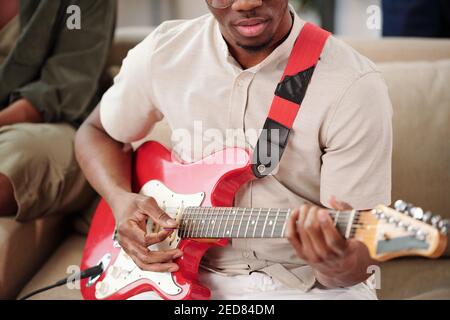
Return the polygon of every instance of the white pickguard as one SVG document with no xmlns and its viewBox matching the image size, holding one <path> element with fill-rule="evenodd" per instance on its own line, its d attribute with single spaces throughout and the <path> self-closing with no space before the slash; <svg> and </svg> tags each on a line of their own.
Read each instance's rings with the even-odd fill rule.
<svg viewBox="0 0 450 320">
<path fill-rule="evenodd" d="M 110 296 L 134 282 L 144 279 L 149 280 L 159 287 L 161 291 L 168 295 L 176 295 L 180 293 L 182 289 L 176 284 L 170 272 L 154 272 L 144 271 L 137 267 L 131 258 L 125 253 L 123 249 L 120 249 L 119 255 L 112 265 L 106 270 L 106 274 L 104 279 L 96 284 L 95 294 L 97 299 L 104 299 Z M 153 180 L 146 183 L 141 190 L 140 194 L 153 197 L 161 208 L 174 219 L 178 219 L 179 215 L 183 208 L 188 207 L 196 207 L 200 206 L 204 199 L 205 195 L 203 192 L 189 195 L 185 195 L 174 193 L 161 182 L 156 180 Z M 160 250 L 175 249 L 180 241 L 177 230 L 171 236 L 162 242 L 149 247 L 149 249 L 155 251 Z M 152 230 L 152 220 L 148 224 L 148 229 Z"/>
</svg>

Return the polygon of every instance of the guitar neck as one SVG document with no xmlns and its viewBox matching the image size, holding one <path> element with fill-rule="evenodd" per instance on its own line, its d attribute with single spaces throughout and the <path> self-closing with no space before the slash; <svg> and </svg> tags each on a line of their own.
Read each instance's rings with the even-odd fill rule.
<svg viewBox="0 0 450 320">
<path fill-rule="evenodd" d="M 263 208 L 245 208 L 205 207 L 189 207 L 184 209 L 180 224 L 179 235 L 183 238 L 282 238 L 286 237 L 287 222 L 291 214 L 291 209 Z M 359 211 L 330 211 L 330 216 L 338 230 L 345 238 L 349 238 L 353 237 L 356 229 L 359 216 Z"/>
</svg>

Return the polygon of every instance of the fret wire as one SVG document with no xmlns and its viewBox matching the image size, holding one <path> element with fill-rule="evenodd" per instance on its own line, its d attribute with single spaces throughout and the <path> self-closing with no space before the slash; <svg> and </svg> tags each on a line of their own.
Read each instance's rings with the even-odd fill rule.
<svg viewBox="0 0 450 320">
<path fill-rule="evenodd" d="M 281 237 L 285 236 L 284 235 L 285 228 L 290 215 L 290 211 L 286 218 L 283 224 L 283 227 L 281 233 Z"/>
<path fill-rule="evenodd" d="M 209 228 L 212 223 L 214 222 L 211 222 L 215 220 L 205 219 L 205 221 L 207 220 L 209 221 L 205 222 L 207 224 L 207 228 L 205 233 L 205 237 L 209 236 L 208 235 Z M 209 214 L 209 210 L 207 210 L 207 214 L 208 218 L 210 216 Z"/>
<path fill-rule="evenodd" d="M 212 230 L 211 231 L 211 237 L 216 237 L 214 236 L 214 232 L 216 225 L 218 228 L 218 218 L 219 216 L 215 214 L 214 216 L 214 220 L 212 221 L 214 221 Z"/>
<path fill-rule="evenodd" d="M 274 232 L 278 217 L 280 210 L 279 208 L 277 211 L 277 214 L 276 214 L 274 223 L 271 234 L 271 238 L 273 238 Z"/>
<path fill-rule="evenodd" d="M 225 227 L 223 233 L 223 238 L 225 238 L 226 232 L 228 227 L 230 215 L 229 213 L 227 216 L 226 224 L 225 222 Z M 223 210 L 225 211 L 228 209 Z"/>
<path fill-rule="evenodd" d="M 247 238 L 247 234 L 249 226 L 249 223 L 251 219 L 251 217 L 253 213 L 253 209 L 250 209 L 250 214 L 249 218 L 247 222 L 246 229 L 245 231 L 244 238 Z"/>
<path fill-rule="evenodd" d="M 207 213 L 208 209 L 204 210 L 206 209 L 203 207 L 202 208 L 200 211 L 202 212 L 201 215 L 202 220 L 201 221 L 202 227 L 199 235 L 198 236 L 198 237 L 202 237 L 205 224 L 206 224 L 206 221 L 205 210 Z"/>
<path fill-rule="evenodd" d="M 238 230 L 237 233 L 237 237 L 239 237 L 239 235 L 243 219 L 245 212 L 246 209 L 244 207 L 244 212 L 241 216 L 241 218 L 239 224 Z"/>
<path fill-rule="evenodd" d="M 237 214 L 236 211 L 232 211 L 234 212 L 234 216 L 231 227 L 230 237 L 234 236 L 233 235 L 233 231 L 236 219 Z"/>
<path fill-rule="evenodd" d="M 194 221 L 192 229 L 191 238 L 195 238 L 196 232 L 196 227 L 198 230 L 198 227 L 201 221 L 201 216 L 198 215 L 197 218 L 194 219 Z M 200 214 L 200 211 L 197 213 Z"/>
<path fill-rule="evenodd" d="M 256 221 L 255 225 L 254 223 L 253 238 L 255 238 L 255 234 L 257 225 L 258 225 L 259 219 L 261 213 L 261 209 L 260 207 Z"/>
<path fill-rule="evenodd" d="M 194 231 L 195 225 L 195 221 L 198 221 L 198 219 L 191 219 L 191 222 L 190 227 L 188 233 L 188 238 L 192 238 Z"/>
<path fill-rule="evenodd" d="M 208 217 L 209 215 L 209 220 L 210 220 L 208 225 L 212 226 L 211 227 L 211 231 L 210 229 L 208 236 L 210 237 L 213 237 L 214 229 L 217 223 L 217 218 L 215 216 L 211 216 L 209 213 Z"/>
<path fill-rule="evenodd" d="M 186 235 L 186 237 L 189 238 L 189 235 L 192 225 L 191 226 L 192 222 L 190 221 L 190 217 L 189 216 L 186 222 L 187 226 Z"/>
<path fill-rule="evenodd" d="M 263 228 L 261 235 L 262 238 L 264 238 L 264 232 L 267 224 L 267 220 L 270 212 L 272 211 L 270 210 L 266 215 L 266 216 Z"/>
<path fill-rule="evenodd" d="M 217 232 L 217 237 L 219 237 L 219 234 L 223 219 L 223 215 L 222 213 L 220 222 Z M 221 210 L 220 208 L 219 211 Z"/>
</svg>

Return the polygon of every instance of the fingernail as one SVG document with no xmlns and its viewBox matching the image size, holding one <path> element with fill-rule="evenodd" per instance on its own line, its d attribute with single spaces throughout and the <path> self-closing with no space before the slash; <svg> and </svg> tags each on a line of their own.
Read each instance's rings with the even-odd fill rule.
<svg viewBox="0 0 450 320">
<path fill-rule="evenodd" d="M 318 213 L 318 218 L 320 222 L 320 223 L 324 224 L 328 223 L 329 215 L 327 211 L 321 210 Z"/>
<path fill-rule="evenodd" d="M 177 224 L 177 222 L 176 221 L 172 219 L 168 219 L 167 222 L 168 225 L 175 227 Z"/>
<path fill-rule="evenodd" d="M 178 270 L 178 266 L 174 266 L 169 268 L 169 272 L 174 272 Z"/>
</svg>

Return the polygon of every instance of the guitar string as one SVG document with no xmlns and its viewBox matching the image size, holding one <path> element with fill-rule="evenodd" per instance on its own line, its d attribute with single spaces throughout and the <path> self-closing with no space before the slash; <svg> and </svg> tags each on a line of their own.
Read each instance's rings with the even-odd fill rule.
<svg viewBox="0 0 450 320">
<path fill-rule="evenodd" d="M 227 207 L 185 207 L 183 217 L 185 227 L 178 228 L 180 232 L 194 235 L 210 234 L 211 237 L 220 237 L 220 233 L 225 234 L 221 237 L 225 237 L 227 233 L 233 235 L 235 227 L 244 225 L 257 220 L 250 218 L 258 209 L 261 213 L 264 211 L 262 219 L 259 219 L 253 229 L 255 234 L 264 236 L 266 230 L 272 234 L 279 233 L 281 227 L 281 233 L 285 228 L 286 220 L 293 211 L 289 209 L 267 208 L 249 208 Z M 332 210 L 329 214 L 331 218 L 334 218 L 334 223 L 339 229 L 339 225 L 345 222 L 348 226 L 349 218 L 353 214 L 353 221 L 358 221 L 361 215 L 361 211 L 340 211 Z M 212 219 L 221 217 L 221 222 L 226 219 L 224 226 L 219 226 L 216 231 L 214 226 L 209 232 L 209 226 L 213 223 L 209 223 L 196 224 L 195 222 L 200 221 L 212 220 Z M 367 229 L 368 225 L 361 227 L 352 225 L 351 230 L 352 235 L 357 229 Z M 266 226 L 267 220 L 274 217 L 276 221 L 274 225 Z M 239 225 L 229 221 L 230 217 L 233 217 L 233 221 L 239 219 Z M 278 218 L 284 224 L 278 226 Z M 257 226 L 263 222 L 265 226 Z M 205 224 L 207 225 L 207 229 L 204 233 Z M 179 211 L 180 208 L 171 207 Z M 241 232 L 237 232 L 237 238 Z M 339 215 L 337 220 L 335 215 Z M 243 237 L 248 237 L 245 233 Z M 202 230 L 198 230 L 201 226 Z M 226 230 L 228 226 L 230 230 Z"/>
</svg>

